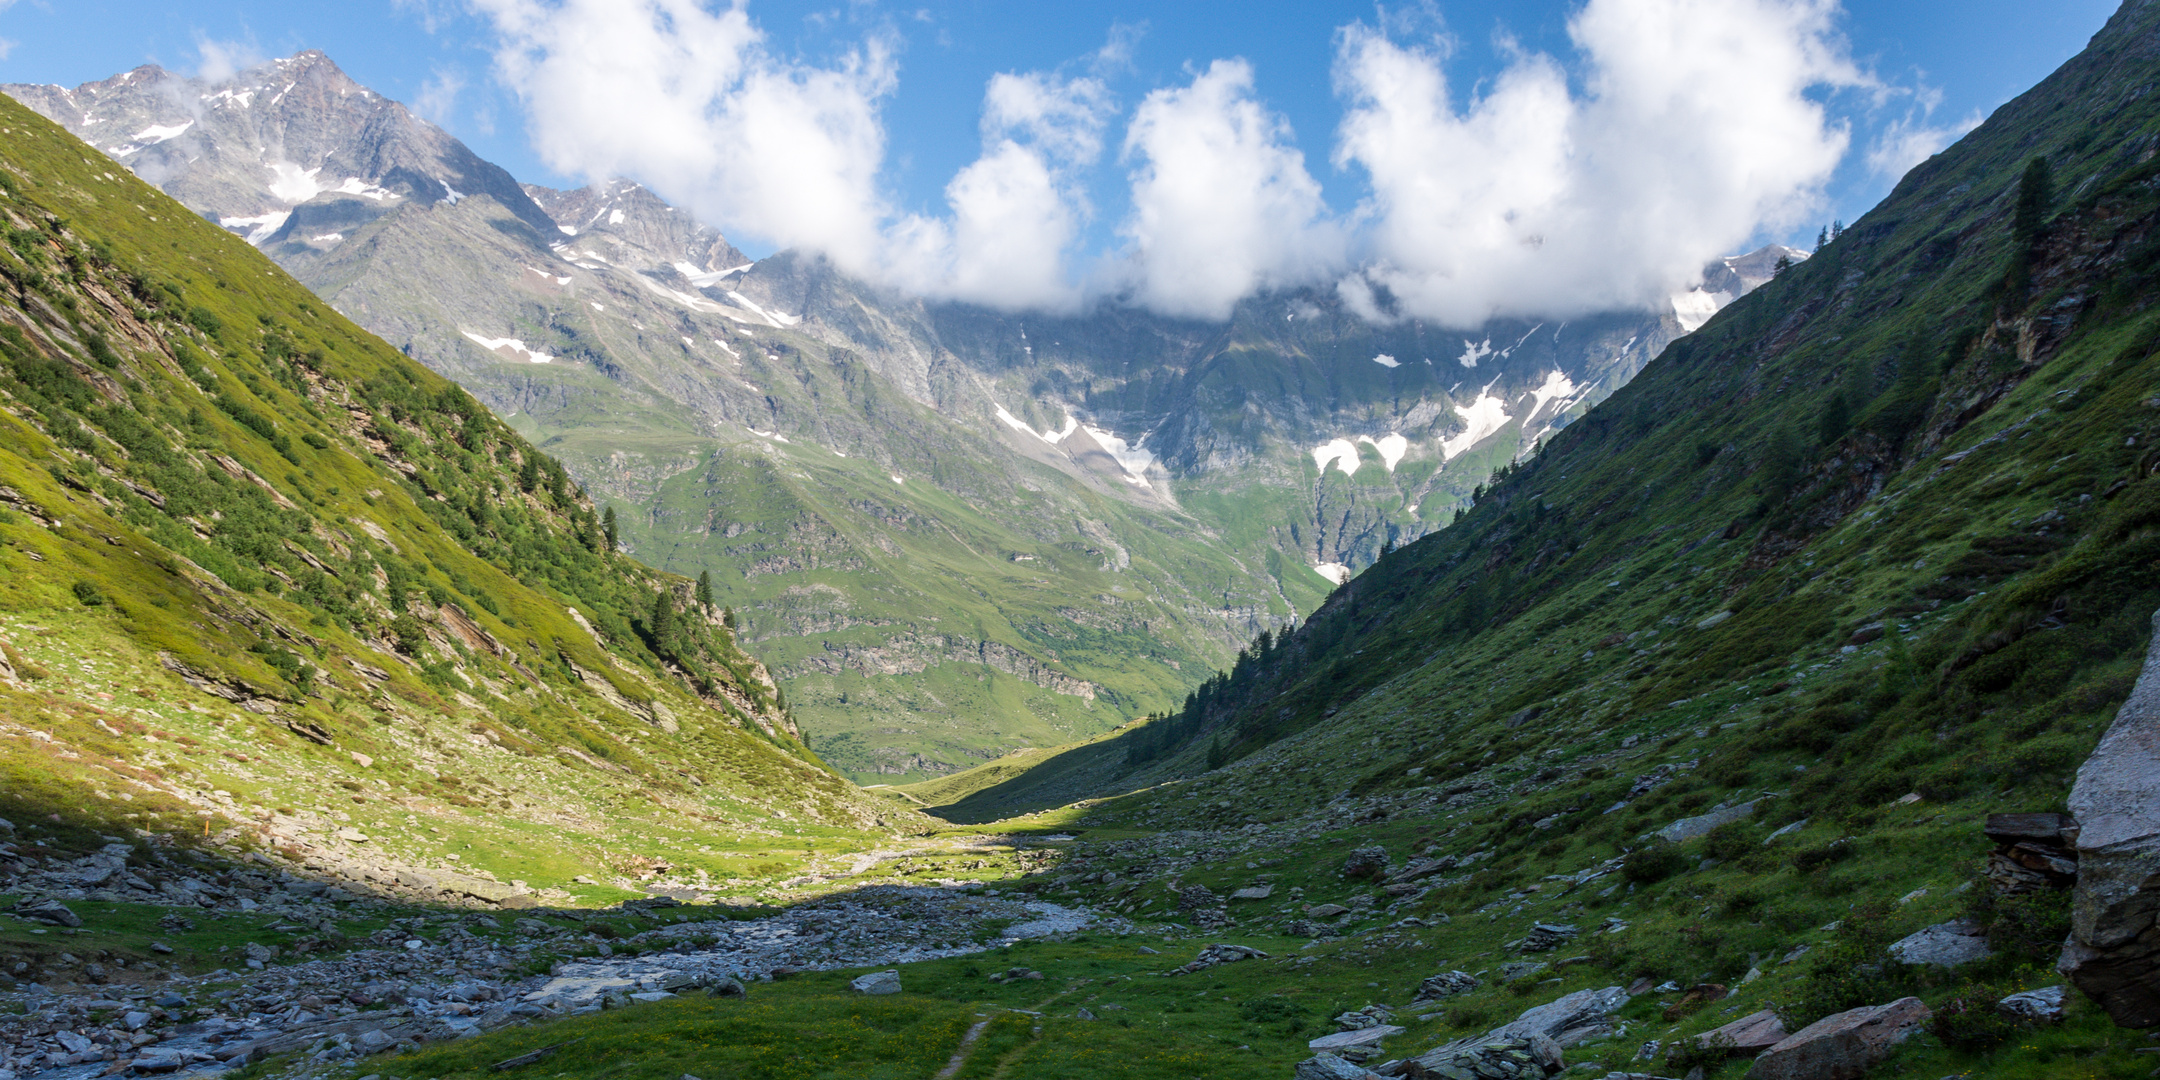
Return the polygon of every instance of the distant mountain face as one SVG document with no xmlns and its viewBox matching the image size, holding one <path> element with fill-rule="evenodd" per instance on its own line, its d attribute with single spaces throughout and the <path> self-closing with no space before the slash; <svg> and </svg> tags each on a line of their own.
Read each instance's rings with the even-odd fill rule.
<svg viewBox="0 0 2160 1080">
<path fill-rule="evenodd" d="M 1023 746 L 1066 742 L 1168 707 L 1260 630 L 1296 620 L 1385 549 L 1442 528 L 1486 477 L 1623 385 L 1667 344 L 1763 279 L 1783 248 L 1724 261 L 1669 309 L 1548 322 L 1499 321 L 1466 333 L 1407 320 L 1378 326 L 1354 316 L 1326 289 L 1248 299 L 1226 323 L 1197 323 L 1109 305 L 1080 317 L 1048 318 L 921 301 L 851 280 L 817 258 L 786 252 L 753 264 L 719 234 L 635 184 L 617 181 L 568 192 L 524 185 L 310 51 L 212 86 L 149 67 L 78 88 L 9 86 L 5 89 L 268 253 L 352 319 L 458 382 L 563 461 L 597 498 L 617 504 L 626 546 L 657 565 L 693 574 L 709 569 L 755 645 L 783 678 L 813 747 L 854 777 L 935 775 Z"/>
</svg>

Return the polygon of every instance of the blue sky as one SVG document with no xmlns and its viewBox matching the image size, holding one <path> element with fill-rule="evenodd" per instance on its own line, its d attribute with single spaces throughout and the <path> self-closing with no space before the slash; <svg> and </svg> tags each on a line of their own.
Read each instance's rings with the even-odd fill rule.
<svg viewBox="0 0 2160 1080">
<path fill-rule="evenodd" d="M 1455 108 L 1486 94 L 1528 54 L 1548 56 L 1572 93 L 1589 96 L 1594 66 L 1569 31 L 1581 3 L 1438 0 L 1429 4 L 1116 2 L 1055 4 L 946 0 L 899 4 L 753 0 L 745 6 L 767 65 L 796 74 L 836 70 L 868 50 L 884 57 L 880 83 L 862 91 L 879 145 L 856 189 L 873 190 L 858 259 L 966 296 L 965 215 L 948 200 L 948 184 L 987 152 L 983 131 L 986 86 L 996 74 L 1039 74 L 1056 88 L 1087 79 L 1095 126 L 1090 150 L 1048 164 L 1072 220 L 1050 290 L 1134 277 L 1112 266 L 1119 252 L 1148 247 L 1136 171 L 1168 169 L 1174 142 L 1200 128 L 1159 126 L 1162 142 L 1135 150 L 1125 143 L 1143 101 L 1186 90 L 1192 107 L 1211 71 L 1229 107 L 1246 101 L 1264 113 L 1278 148 L 1297 152 L 1323 206 L 1284 212 L 1316 229 L 1296 251 L 1254 254 L 1252 272 L 1223 287 L 1231 292 L 1279 280 L 1281 264 L 1384 259 L 1387 234 L 1415 235 L 1415 225 L 1369 209 L 1379 189 L 1372 166 L 1384 150 L 1337 162 L 1345 114 L 1343 28 L 1360 24 L 1441 70 Z M 219 53 L 268 57 L 319 47 L 360 81 L 410 104 L 522 179 L 567 186 L 580 166 L 614 163 L 728 228 L 755 254 L 787 243 L 850 247 L 847 238 L 733 209 L 747 181 L 700 179 L 721 166 L 604 147 L 573 118 L 553 117 L 554 151 L 533 144 L 535 106 L 515 92 L 496 62 L 507 40 L 552 63 L 566 44 L 528 26 L 521 39 L 513 18 L 548 14 L 557 0 L 351 0 L 336 4 L 240 0 L 177 4 L 144 0 L 0 0 L 0 80 L 74 85 L 149 62 L 191 72 Z M 1894 131 L 1951 132 L 2026 89 L 2080 49 L 2117 6 L 2110 0 L 1848 0 L 1829 21 L 1830 36 L 1865 85 L 1810 85 L 1803 96 L 1828 108 L 1827 132 L 1850 131 L 1846 150 L 1825 172 L 1820 161 L 1790 166 L 1810 176 L 1806 211 L 1788 201 L 1745 239 L 1808 242 L 1821 221 L 1858 218 L 1895 180 L 1869 157 Z M 907 237 L 944 270 L 903 270 L 892 250 Z M 1204 313 L 1218 297 L 1161 294 L 1162 305 Z M 1250 63 L 1242 90 L 1230 71 L 1209 66 L 1228 57 Z M 1015 139 L 1033 149 L 1049 129 L 1020 125 Z M 544 66 L 520 85 L 528 92 L 560 71 Z M 1751 0 L 1774 8 L 1810 0 Z M 695 0 L 619 0 L 626 5 Z"/>
</svg>

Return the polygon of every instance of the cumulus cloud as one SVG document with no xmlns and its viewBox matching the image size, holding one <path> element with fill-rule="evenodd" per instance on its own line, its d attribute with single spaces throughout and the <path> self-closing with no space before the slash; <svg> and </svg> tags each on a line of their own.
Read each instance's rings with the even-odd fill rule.
<svg viewBox="0 0 2160 1080">
<path fill-rule="evenodd" d="M 1401 45 L 1363 24 L 1342 31 L 1336 77 L 1350 107 L 1339 132 L 1336 161 L 1367 173 L 1372 193 L 1360 211 L 1370 228 L 1369 264 L 1342 290 L 1349 301 L 1380 317 L 1376 288 L 1392 295 L 1401 313 L 1466 327 L 1503 315 L 1561 316 L 1651 304 L 1695 279 L 1706 260 L 1731 251 L 1761 229 L 1790 227 L 1815 206 L 1850 137 L 1808 93 L 1819 88 L 1869 85 L 1848 58 L 1833 28 L 1833 0 L 1590 0 L 1568 23 L 1581 62 L 1580 93 L 1556 59 L 1520 53 L 1482 95 L 1459 106 L 1449 96 L 1441 49 Z"/>
<path fill-rule="evenodd" d="M 743 241 L 818 251 L 856 275 L 930 296 L 1014 309 L 1072 310 L 1107 292 L 1166 313 L 1218 319 L 1253 292 L 1334 280 L 1351 305 L 1375 320 L 1408 316 L 1468 327 L 1499 315 L 1551 317 L 1655 305 L 1759 233 L 1790 228 L 1820 209 L 1822 186 L 1848 149 L 1849 133 L 1819 101 L 1825 88 L 1880 88 L 1853 65 L 1835 28 L 1836 0 L 1587 0 L 1567 24 L 1574 51 L 1566 60 L 1519 50 L 1467 100 L 1450 94 L 1445 39 L 1406 44 L 1417 20 L 1345 26 L 1337 40 L 1336 81 L 1346 111 L 1335 138 L 1334 165 L 1363 174 L 1369 194 L 1346 214 L 1330 209 L 1283 119 L 1257 95 L 1253 68 L 1241 59 L 1219 59 L 1140 100 L 1113 143 L 1120 108 L 1110 87 L 1143 27 L 1116 25 L 1103 49 L 1062 71 L 1000 73 L 983 91 L 980 156 L 950 179 L 939 213 L 899 213 L 880 182 L 887 148 L 882 110 L 899 77 L 896 40 L 876 30 L 834 60 L 813 62 L 777 51 L 740 2 L 715 9 L 711 0 L 464 0 L 495 28 L 497 73 L 523 100 L 534 148 L 552 168 L 593 180 L 629 176 Z M 1094 212 L 1085 184 L 1109 147 L 1117 147 L 1131 195 L 1114 253 L 1080 250 Z M 1872 167 L 1900 168 L 1963 130 L 1927 126 L 1925 112 L 1889 127 L 1868 150 Z M 440 78 L 426 94 L 448 101 L 456 86 Z M 424 12 L 433 0 L 399 0 Z"/>
<path fill-rule="evenodd" d="M 994 75 L 986 91 L 982 120 L 983 156 L 960 171 L 945 189 L 950 218 L 909 217 L 893 230 L 895 241 L 883 267 L 884 277 L 932 297 L 966 300 L 1004 309 L 1074 310 L 1085 298 L 1071 274 L 1067 258 L 1090 207 L 1075 174 L 1101 155 L 1103 129 L 1115 109 L 1108 88 L 1096 77 L 1065 78 L 1039 73 Z"/>
<path fill-rule="evenodd" d="M 757 240 L 824 251 L 842 265 L 860 271 L 875 267 L 886 206 L 875 181 L 885 146 L 879 103 L 893 87 L 896 70 L 889 45 L 875 36 L 828 67 L 794 63 L 772 54 L 763 34 L 739 5 L 713 12 L 694 0 L 471 0 L 501 37 L 494 59 L 503 78 L 525 102 L 534 149 L 555 169 L 591 179 L 632 176 L 707 220 Z"/>
<path fill-rule="evenodd" d="M 197 77 L 214 85 L 228 82 L 240 72 L 266 63 L 268 58 L 253 41 L 222 41 L 198 36 L 195 43 L 198 55 Z"/>
<path fill-rule="evenodd" d="M 448 126 L 458 99 L 465 86 L 465 80 L 461 73 L 453 69 L 437 68 L 420 86 L 412 103 L 413 112 L 440 126 Z"/>
<path fill-rule="evenodd" d="M 589 179 L 630 176 L 739 238 L 820 252 L 851 273 L 934 297 L 975 301 L 1005 308 L 1072 308 L 1082 297 L 1067 270 L 1067 256 L 1088 209 L 1073 172 L 1100 157 L 1103 127 L 1115 109 L 1100 79 L 1038 73 L 997 75 L 987 86 L 982 119 L 983 154 L 947 184 L 947 216 L 897 215 L 877 182 L 886 149 L 880 109 L 898 77 L 893 44 L 875 33 L 836 62 L 824 66 L 777 54 L 741 5 L 713 12 L 697 0 L 472 0 L 500 35 L 497 69 L 525 103 L 534 146 L 550 166 Z"/>
<path fill-rule="evenodd" d="M 1924 116 L 1917 118 L 1910 115 L 1889 121 L 1871 142 L 1866 154 L 1866 163 L 1871 173 L 1886 179 L 1895 180 L 1979 125 L 1985 117 L 1975 111 L 1962 121 L 1940 126 L 1928 126 Z"/>
<path fill-rule="evenodd" d="M 1141 103 L 1132 119 L 1125 144 L 1125 156 L 1138 164 L 1131 176 L 1133 214 L 1120 230 L 1131 245 L 1129 273 L 1135 299 L 1164 313 L 1211 318 L 1225 318 L 1236 301 L 1256 290 L 1304 283 L 1339 269 L 1344 250 L 1343 234 L 1331 220 L 1319 186 L 1306 171 L 1302 154 L 1290 144 L 1288 126 L 1254 97 L 1252 68 L 1242 60 L 1217 60 L 1184 87 L 1156 90 Z"/>
</svg>

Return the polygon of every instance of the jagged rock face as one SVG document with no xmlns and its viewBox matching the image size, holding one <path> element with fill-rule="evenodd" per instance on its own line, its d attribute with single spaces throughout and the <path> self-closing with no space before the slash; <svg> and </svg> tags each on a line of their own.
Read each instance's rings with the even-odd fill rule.
<svg viewBox="0 0 2160 1080">
<path fill-rule="evenodd" d="M 189 206 L 257 244 L 271 248 L 333 246 L 353 229 L 405 204 L 427 205 L 484 193 L 535 230 L 552 230 L 553 223 L 503 169 L 479 158 L 458 140 L 353 80 L 320 51 L 310 50 L 245 71 L 222 83 L 188 78 L 151 65 L 80 87 L 9 85 L 4 90 L 64 126 Z"/>
<path fill-rule="evenodd" d="M 2160 1026 L 2160 638 L 2156 638 L 2132 694 L 2090 757 L 2080 766 L 2068 805 L 2078 824 L 2076 842 L 2078 854 L 2071 937 L 2057 966 L 2077 987 L 2098 1001 L 2116 1023 L 2128 1027 Z"/>
</svg>

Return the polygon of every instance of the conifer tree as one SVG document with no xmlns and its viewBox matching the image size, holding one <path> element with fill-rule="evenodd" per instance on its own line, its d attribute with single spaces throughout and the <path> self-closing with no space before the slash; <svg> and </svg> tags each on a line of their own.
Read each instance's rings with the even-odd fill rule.
<svg viewBox="0 0 2160 1080">
<path fill-rule="evenodd" d="M 708 615 L 713 604 L 713 595 L 709 570 L 701 570 L 696 586 L 695 599 L 699 605 L 702 612 Z"/>
<path fill-rule="evenodd" d="M 603 530 L 606 550 L 611 553 L 617 550 L 619 538 L 616 513 L 611 505 L 605 509 L 603 520 Z"/>
</svg>

